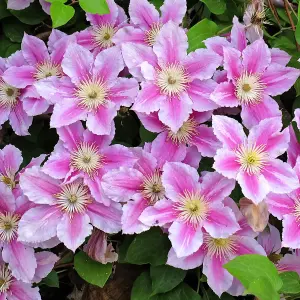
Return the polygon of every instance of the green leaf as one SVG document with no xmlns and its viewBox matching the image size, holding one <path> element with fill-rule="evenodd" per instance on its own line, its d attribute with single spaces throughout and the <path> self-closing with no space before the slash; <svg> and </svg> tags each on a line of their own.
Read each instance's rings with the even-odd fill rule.
<svg viewBox="0 0 300 300">
<path fill-rule="evenodd" d="M 258 277 L 251 282 L 246 292 L 254 295 L 260 300 L 280 300 L 280 296 L 278 292 L 274 289 L 274 287 L 270 281 L 265 277 Z"/>
<path fill-rule="evenodd" d="M 239 256 L 235 258 L 223 266 L 226 270 L 240 281 L 247 290 L 253 281 L 257 279 L 258 273 L 262 277 L 268 279 L 271 285 L 276 292 L 282 287 L 282 281 L 279 276 L 276 268 L 272 262 L 266 257 L 261 255 L 253 254 L 245 255 Z M 256 284 L 254 284 L 253 289 L 257 288 Z"/>
<path fill-rule="evenodd" d="M 70 6 L 64 5 L 63 3 L 56 1 L 54 2 L 53 2 L 50 8 L 50 13 L 52 21 L 52 27 L 55 28 L 59 27 L 65 24 L 74 16 L 75 12 L 74 8 Z"/>
<path fill-rule="evenodd" d="M 7 8 L 7 4 L 6 1 L 2 0 L 0 2 L 0 20 L 8 16 L 11 16 L 11 14 Z"/>
<path fill-rule="evenodd" d="M 29 30 L 29 25 L 24 24 L 20 22 L 16 18 L 12 17 L 13 18 L 7 18 L 2 24 L 3 31 L 6 37 L 10 39 L 13 42 L 21 42 L 23 37 L 24 33 L 25 32 Z"/>
<path fill-rule="evenodd" d="M 53 3 L 54 2 L 58 2 L 65 3 L 69 0 L 46 0 L 46 2 Z"/>
<path fill-rule="evenodd" d="M 19 43 L 13 43 L 9 45 L 5 52 L 5 57 L 9 57 L 12 54 L 16 52 L 16 51 L 21 49 L 21 44 Z"/>
<path fill-rule="evenodd" d="M 16 17 L 23 23 L 30 25 L 36 25 L 42 22 L 47 16 L 47 15 L 42 9 L 39 2 L 35 1 L 36 2 L 32 3 L 29 7 L 22 10 L 10 10 L 11 13 Z"/>
<path fill-rule="evenodd" d="M 283 282 L 283 285 L 281 289 L 280 288 L 280 293 L 289 294 L 296 294 L 300 293 L 300 279 L 298 273 L 290 271 L 291 272 L 284 272 L 279 274 L 280 277 Z"/>
<path fill-rule="evenodd" d="M 42 280 L 42 284 L 44 284 L 50 287 L 60 288 L 59 287 L 59 279 L 57 273 L 53 270 Z"/>
<path fill-rule="evenodd" d="M 119 245 L 118 258 L 118 263 L 126 263 L 126 257 L 127 251 L 134 238 L 134 236 L 132 235 L 125 235 L 125 237 L 120 246 Z"/>
<path fill-rule="evenodd" d="M 112 271 L 112 264 L 102 264 L 98 262 L 91 259 L 85 252 L 81 251 L 82 252 L 77 253 L 74 258 L 74 267 L 77 272 L 83 279 L 89 283 L 102 287 L 104 286 L 108 279 Z"/>
<path fill-rule="evenodd" d="M 140 137 L 143 143 L 144 142 L 151 142 L 156 138 L 158 134 L 156 133 L 151 132 L 146 129 L 142 124 L 140 127 L 139 134 L 140 132 Z"/>
<path fill-rule="evenodd" d="M 128 248 L 125 260 L 126 262 L 139 265 L 151 263 L 149 264 L 156 266 L 165 264 L 167 260 L 167 255 L 170 249 L 171 245 L 167 235 L 162 232 L 160 228 L 154 227 L 149 230 L 136 236 L 131 244 Z"/>
<path fill-rule="evenodd" d="M 205 3 L 209 10 L 214 14 L 219 15 L 224 13 L 226 9 L 226 2 L 223 0 L 201 0 L 201 2 Z"/>
<path fill-rule="evenodd" d="M 16 51 L 20 49 L 20 43 L 14 43 L 12 42 L 7 38 L 5 36 L 1 36 L 0 41 L 0 57 L 7 57 L 9 56 Z"/>
<path fill-rule="evenodd" d="M 206 39 L 213 36 L 217 33 L 218 29 L 218 27 L 216 23 L 207 19 L 202 19 L 199 23 L 195 24 L 192 28 L 190 28 L 187 34 L 188 38 L 189 45 L 188 52 L 194 51 L 195 50 L 199 48 L 203 48 L 205 46 L 203 42 Z"/>
<path fill-rule="evenodd" d="M 131 300 L 146 300 L 150 299 L 152 291 L 151 284 L 151 279 L 149 273 L 150 272 L 143 272 L 135 281 L 132 288 L 131 293 Z"/>
<path fill-rule="evenodd" d="M 150 270 L 150 274 L 152 281 L 152 295 L 158 294 L 161 293 L 165 293 L 171 290 L 180 284 L 184 279 L 186 275 L 186 271 L 181 269 L 178 269 L 167 265 L 163 265 L 161 266 L 151 266 Z"/>
<path fill-rule="evenodd" d="M 189 286 L 187 284 L 183 283 L 182 283 L 179 285 L 174 289 L 166 293 L 162 294 L 156 295 L 150 298 L 150 300 L 201 300 L 201 299 L 200 295 Z"/>
<path fill-rule="evenodd" d="M 153 4 L 154 4 L 154 5 L 158 11 L 163 4 L 164 2 L 164 0 L 150 0 L 152 1 L 148 1 Z"/>
<path fill-rule="evenodd" d="M 82 9 L 87 12 L 89 13 L 102 15 L 105 14 L 109 14 L 109 8 L 107 4 L 106 0 L 96 0 L 98 1 L 92 0 L 79 0 L 79 3 Z"/>
</svg>

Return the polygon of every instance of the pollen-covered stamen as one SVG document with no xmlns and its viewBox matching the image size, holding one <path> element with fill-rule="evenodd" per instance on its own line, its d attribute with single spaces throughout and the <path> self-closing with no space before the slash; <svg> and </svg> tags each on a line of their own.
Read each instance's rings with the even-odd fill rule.
<svg viewBox="0 0 300 300">
<path fill-rule="evenodd" d="M 261 82 L 260 77 L 259 75 L 255 74 L 249 74 L 245 71 L 236 81 L 236 87 L 235 92 L 236 96 L 241 104 L 250 105 L 258 103 L 262 100 L 263 92 L 265 85 Z"/>
<path fill-rule="evenodd" d="M 7 265 L 2 265 L 0 268 L 0 294 L 8 291 L 10 287 L 10 286 L 14 279 L 13 279 L 11 271 L 9 270 Z"/>
<path fill-rule="evenodd" d="M 153 174 L 146 177 L 142 185 L 142 192 L 145 198 L 148 199 L 150 205 L 152 205 L 163 198 L 164 198 L 165 194 L 165 190 L 162 184 L 161 177 L 161 172 L 158 170 L 153 173 Z"/>
<path fill-rule="evenodd" d="M 1 174 L 0 172 L 0 182 L 2 182 L 7 186 L 12 189 L 15 188 L 16 184 L 15 179 L 14 172 L 11 171 L 11 169 L 7 169 L 6 168 L 5 173 Z"/>
<path fill-rule="evenodd" d="M 87 205 L 92 202 L 91 199 L 90 193 L 88 188 L 81 183 L 73 183 L 62 186 L 61 192 L 55 195 L 57 199 L 58 206 L 60 207 L 62 211 L 72 215 L 74 213 L 81 213 L 85 211 Z"/>
<path fill-rule="evenodd" d="M 115 27 L 110 24 L 104 24 L 102 25 L 93 27 L 92 34 L 92 35 L 94 39 L 94 43 L 98 46 L 102 48 L 108 48 L 113 46 L 114 45 L 112 41 L 112 39 L 117 30 Z"/>
<path fill-rule="evenodd" d="M 16 238 L 17 237 L 18 223 L 20 219 L 20 215 L 14 214 L 10 212 L 5 212 L 7 213 L 0 213 L 0 240 L 4 242 L 9 242 Z"/>
<path fill-rule="evenodd" d="M 175 205 L 175 209 L 178 213 L 179 218 L 184 222 L 190 223 L 191 224 L 196 227 L 203 221 L 205 220 L 208 214 L 209 208 L 208 204 L 204 197 L 198 192 L 192 192 L 186 191 L 179 199 L 179 200 Z"/>
<path fill-rule="evenodd" d="M 161 93 L 165 94 L 169 96 L 174 96 L 178 95 L 186 90 L 188 82 L 190 81 L 188 74 L 187 74 L 185 69 L 183 66 L 176 63 L 171 64 L 167 65 L 166 66 L 162 68 L 157 70 L 157 74 L 156 83 L 157 85 L 160 89 Z"/>
<path fill-rule="evenodd" d="M 0 107 L 12 108 L 17 104 L 20 93 L 19 89 L 16 88 L 9 85 L 2 80 L 0 78 Z"/>
<path fill-rule="evenodd" d="M 191 141 L 193 137 L 197 132 L 196 129 L 198 125 L 198 124 L 192 117 L 185 122 L 183 124 L 175 134 L 169 127 L 168 130 L 168 138 L 170 138 L 174 143 L 179 144 L 190 144 Z"/>
<path fill-rule="evenodd" d="M 156 41 L 156 39 L 162 27 L 162 24 L 160 23 L 154 23 L 149 30 L 145 32 L 145 41 L 149 46 L 153 46 Z"/>
<path fill-rule="evenodd" d="M 209 256 L 217 256 L 221 258 L 230 258 L 235 252 L 237 248 L 236 242 L 237 238 L 235 235 L 231 236 L 227 238 L 213 238 L 208 234 L 204 234 L 203 241 L 204 239 L 204 244 L 207 250 Z"/>
<path fill-rule="evenodd" d="M 103 161 L 104 156 L 99 153 L 99 149 L 98 148 L 95 144 L 91 144 L 86 142 L 81 142 L 78 146 L 76 150 L 71 154 L 71 166 L 78 170 L 82 171 L 86 173 L 91 177 L 97 173 L 97 172 L 102 166 L 104 162 Z"/>
<path fill-rule="evenodd" d="M 237 155 L 236 161 L 240 164 L 240 168 L 245 172 L 249 174 L 256 174 L 260 173 L 262 169 L 266 164 L 268 159 L 268 155 L 266 151 L 265 150 L 265 145 L 255 146 L 257 145 L 251 145 L 249 146 L 245 145 L 241 145 L 236 151 L 236 157 Z"/>
<path fill-rule="evenodd" d="M 61 66 L 51 61 L 46 61 L 37 65 L 36 72 L 34 76 L 36 80 L 38 80 L 53 76 L 60 77 L 62 76 L 62 71 Z"/>
<path fill-rule="evenodd" d="M 99 107 L 103 105 L 107 102 L 108 90 L 103 80 L 98 78 L 92 78 L 94 79 L 89 79 L 82 81 L 78 88 L 77 87 L 76 95 L 80 100 L 80 105 L 81 105 L 90 111 L 96 110 Z"/>
<path fill-rule="evenodd" d="M 295 201 L 294 210 L 294 214 L 299 221 L 300 219 L 300 198 L 299 198 Z"/>
</svg>

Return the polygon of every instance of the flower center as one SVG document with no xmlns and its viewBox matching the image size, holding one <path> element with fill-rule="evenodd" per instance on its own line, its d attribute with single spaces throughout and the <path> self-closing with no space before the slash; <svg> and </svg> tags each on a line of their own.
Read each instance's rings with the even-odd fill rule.
<svg viewBox="0 0 300 300">
<path fill-rule="evenodd" d="M 17 237 L 18 223 L 20 219 L 20 215 L 14 214 L 10 212 L 5 212 L 7 213 L 0 213 L 0 240 L 5 242 L 9 242 L 16 238 Z"/>
<path fill-rule="evenodd" d="M 102 48 L 108 48 L 113 46 L 114 45 L 112 41 L 112 39 L 117 30 L 116 29 L 115 27 L 110 24 L 106 24 L 94 27 L 93 26 L 92 34 L 96 45 Z"/>
<path fill-rule="evenodd" d="M 145 41 L 148 45 L 152 47 L 156 41 L 156 39 L 162 27 L 162 24 L 158 23 L 154 23 L 149 30 L 145 32 Z"/>
<path fill-rule="evenodd" d="M 45 62 L 38 64 L 37 67 L 36 72 L 34 76 L 36 80 L 39 80 L 44 79 L 51 76 L 61 77 L 62 75 L 62 71 L 61 66 L 50 61 L 45 61 Z"/>
<path fill-rule="evenodd" d="M 76 95 L 80 100 L 80 104 L 84 107 L 90 111 L 95 110 L 99 107 L 103 105 L 107 102 L 107 99 L 108 91 L 102 79 L 89 79 L 82 82 L 77 89 L 76 94 Z"/>
<path fill-rule="evenodd" d="M 169 96 L 174 96 L 179 94 L 186 90 L 187 84 L 189 82 L 189 78 L 183 66 L 180 65 L 176 63 L 175 63 L 168 65 L 163 68 L 159 70 L 157 70 L 157 85 L 160 89 L 161 93 L 165 94 Z"/>
<path fill-rule="evenodd" d="M 161 178 L 161 174 L 159 170 L 157 170 L 151 175 L 146 177 L 142 185 L 142 192 L 144 196 L 144 197 L 148 199 L 150 205 L 153 205 L 158 201 L 165 197 L 165 190 L 162 184 Z"/>
<path fill-rule="evenodd" d="M 11 284 L 13 280 L 12 274 L 11 272 L 6 265 L 2 265 L 0 268 L 0 294 L 5 292 L 8 291 Z"/>
<path fill-rule="evenodd" d="M 265 86 L 264 85 L 260 80 L 260 79 L 259 75 L 253 74 L 249 74 L 245 72 L 237 79 L 236 83 L 236 87 L 235 92 L 236 96 L 242 105 L 243 104 L 250 105 L 255 104 L 260 102 L 262 98 L 262 94 Z"/>
<path fill-rule="evenodd" d="M 176 133 L 175 133 L 168 128 L 168 136 L 174 143 L 179 144 L 190 144 L 191 141 L 193 137 L 196 133 L 197 132 L 196 130 L 198 123 L 192 118 L 191 118 L 187 120 L 189 121 L 184 122 L 183 124 Z"/>
<path fill-rule="evenodd" d="M 204 220 L 206 219 L 208 212 L 209 208 L 207 203 L 203 196 L 201 196 L 199 192 L 194 193 L 186 191 L 180 198 L 179 200 L 180 201 L 175 204 L 175 210 L 177 210 L 179 218 L 184 222 L 186 222 L 190 223 L 196 227 Z"/>
<path fill-rule="evenodd" d="M 78 170 L 82 171 L 86 173 L 91 177 L 101 168 L 103 164 L 103 160 L 104 156 L 99 153 L 99 148 L 95 145 L 84 142 L 79 144 L 77 148 L 71 155 L 71 166 Z"/>
<path fill-rule="evenodd" d="M 256 145 L 246 146 L 242 145 L 241 147 L 237 149 L 236 153 L 237 157 L 236 160 L 240 165 L 241 169 L 249 174 L 255 174 L 260 173 L 261 169 L 266 165 L 268 157 L 268 155 L 265 151 L 265 145 L 261 145 L 257 147 Z"/>
<path fill-rule="evenodd" d="M 5 107 L 12 108 L 17 104 L 20 93 L 19 89 L 13 87 L 4 82 L 5 81 L 0 80 L 0 106 Z"/>
<path fill-rule="evenodd" d="M 294 210 L 294 214 L 299 221 L 300 219 L 300 198 L 298 198 L 295 202 Z"/>
<path fill-rule="evenodd" d="M 91 199 L 90 192 L 89 194 L 89 189 L 81 183 L 72 183 L 64 186 L 62 186 L 61 192 L 55 195 L 56 196 L 58 205 L 62 211 L 72 215 L 74 213 L 83 213 L 85 210 L 87 205 L 92 202 Z"/>
<path fill-rule="evenodd" d="M 227 258 L 232 256 L 236 250 L 236 236 L 231 236 L 227 238 L 213 238 L 208 234 L 204 234 L 204 242 L 205 246 L 208 251 L 208 255 L 211 256 L 216 256 L 220 257 Z"/>
</svg>

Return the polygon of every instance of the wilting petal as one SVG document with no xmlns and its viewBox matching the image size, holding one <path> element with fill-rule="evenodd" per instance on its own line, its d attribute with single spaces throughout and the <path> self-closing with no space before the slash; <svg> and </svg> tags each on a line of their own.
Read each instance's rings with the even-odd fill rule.
<svg viewBox="0 0 300 300">
<path fill-rule="evenodd" d="M 235 87 L 232 82 L 224 82 L 219 84 L 211 95 L 211 99 L 215 102 L 220 106 L 225 107 L 235 107 L 239 105 L 239 102 L 235 94 Z"/>
<path fill-rule="evenodd" d="M 36 259 L 34 253 L 34 249 L 26 246 L 21 243 L 14 240 L 9 243 L 5 244 L 3 248 L 2 255 L 4 261 L 9 264 L 9 268 L 12 272 L 12 274 L 16 279 L 21 280 L 28 283 L 32 281 L 37 265 Z"/>
<path fill-rule="evenodd" d="M 199 152 L 198 151 L 196 146 L 191 146 L 186 149 L 186 156 L 182 162 L 189 165 L 194 168 L 198 169 L 200 161 L 201 161 L 201 156 Z"/>
<path fill-rule="evenodd" d="M 134 199 L 129 201 L 122 207 L 123 211 L 122 218 L 122 232 L 125 234 L 137 234 L 145 231 L 149 229 L 150 227 L 146 225 L 142 222 L 139 219 L 142 213 L 148 205 L 148 200 L 147 200 L 143 197 L 141 195 L 137 195 Z"/>
<path fill-rule="evenodd" d="M 269 224 L 267 228 L 261 233 L 259 235 L 257 239 L 258 243 L 263 247 L 265 251 L 268 256 L 272 254 L 273 253 L 280 253 L 281 249 L 281 241 L 280 234 L 279 230 L 275 227 Z"/>
<path fill-rule="evenodd" d="M 178 197 L 186 192 L 191 192 L 196 191 L 199 187 L 198 181 L 199 177 L 197 170 L 185 164 L 181 163 L 175 163 L 177 162 L 169 163 L 167 162 L 163 168 L 162 183 L 165 188 L 166 192 L 166 196 L 173 201 L 178 201 Z"/>
<path fill-rule="evenodd" d="M 299 249 L 300 247 L 300 242 L 299 237 L 300 233 L 300 229 L 298 217 L 291 215 L 285 215 L 283 218 L 283 223 L 282 242 L 282 246 L 285 247 L 295 249 Z"/>
<path fill-rule="evenodd" d="M 266 202 L 267 202 L 270 213 L 277 217 L 277 218 L 281 220 L 282 219 L 284 215 L 288 214 L 292 214 L 292 213 L 294 209 L 294 201 L 288 195 L 282 194 L 269 193 L 266 198 Z"/>
<path fill-rule="evenodd" d="M 114 201 L 119 202 L 124 202 L 129 201 L 135 193 L 139 193 L 142 188 L 143 181 L 144 177 L 139 171 L 131 168 L 120 167 L 119 169 L 113 170 L 105 174 L 102 178 L 102 186 L 104 191 L 106 195 Z"/>
<path fill-rule="evenodd" d="M 250 199 L 256 204 L 257 204 L 263 200 L 270 191 L 270 187 L 268 182 L 264 176 L 260 174 L 249 174 L 246 172 L 240 171 L 237 176 L 237 180 L 241 187 L 244 196 Z"/>
<path fill-rule="evenodd" d="M 19 240 L 25 242 L 36 243 L 46 241 L 56 236 L 57 232 L 57 224 L 61 221 L 62 213 L 54 206 L 42 205 L 31 209 L 24 214 L 21 219 L 19 223 L 18 232 Z"/>
<path fill-rule="evenodd" d="M 163 26 L 159 34 L 153 47 L 153 52 L 157 55 L 158 61 L 160 66 L 162 66 L 174 63 L 180 63 L 186 58 L 188 45 L 187 36 L 183 28 L 180 28 L 177 24 L 176 26 L 173 22 L 169 22 Z"/>
<path fill-rule="evenodd" d="M 109 207 L 103 205 L 99 203 L 93 202 L 95 203 L 90 204 L 87 209 L 87 213 L 89 216 L 92 224 L 97 228 L 107 233 L 116 233 L 120 231 L 122 227 L 121 222 L 122 210 L 122 206 L 118 203 L 116 203 L 112 202 Z"/>
<path fill-rule="evenodd" d="M 169 238 L 172 244 L 174 250 L 178 258 L 185 257 L 197 251 L 201 246 L 203 242 L 203 235 L 201 226 L 196 227 L 196 228 L 192 225 L 188 223 L 182 223 L 175 221 L 169 229 Z"/>
<path fill-rule="evenodd" d="M 20 178 L 20 185 L 24 193 L 29 199 L 29 200 L 34 202 L 38 204 L 51 204 L 49 205 L 55 204 L 55 199 L 54 195 L 60 192 L 60 181 L 52 178 L 42 172 L 40 167 L 33 167 L 28 169 L 24 172 Z"/>
<path fill-rule="evenodd" d="M 10 288 L 11 295 L 9 299 L 18 300 L 24 299 L 37 300 L 41 300 L 41 298 L 38 287 L 32 288 L 30 284 L 19 281 L 15 281 L 11 283 Z"/>
<path fill-rule="evenodd" d="M 270 49 L 271 53 L 271 64 L 276 63 L 274 64 L 279 64 L 283 66 L 286 66 L 290 60 L 291 58 L 291 56 L 286 52 L 278 48 L 272 48 Z"/>
<path fill-rule="evenodd" d="M 3 76 L 3 80 L 10 85 L 15 87 L 18 88 L 25 88 L 25 87 L 33 84 L 34 82 L 34 75 L 36 70 L 34 66 L 25 65 L 27 66 L 23 66 L 17 67 L 13 66 L 9 68 L 4 72 Z"/>
<path fill-rule="evenodd" d="M 218 172 L 224 176 L 231 179 L 235 179 L 237 176 L 240 166 L 237 160 L 236 154 L 232 151 L 225 149 L 221 149 L 219 150 L 218 150 L 216 155 L 214 158 L 215 161 L 213 165 L 213 168 Z"/>
<path fill-rule="evenodd" d="M 10 124 L 14 131 L 17 135 L 29 135 L 29 134 L 28 130 L 32 123 L 33 118 L 30 116 L 28 116 L 24 109 L 22 105 L 22 102 L 19 101 L 14 107 L 10 114 L 9 119 Z"/>
<path fill-rule="evenodd" d="M 224 116 L 218 116 L 216 115 L 212 117 L 212 126 L 214 130 L 214 132 L 218 139 L 223 143 L 224 147 L 225 147 L 231 150 L 236 150 L 236 148 L 240 146 L 245 141 L 246 137 L 245 133 L 244 133 L 242 125 L 235 120 L 231 118 Z"/>
<path fill-rule="evenodd" d="M 204 43 L 207 48 L 208 49 L 216 53 L 222 57 L 223 57 L 223 47 L 231 47 L 231 45 L 227 40 L 225 37 L 216 36 L 214 37 L 209 38 L 205 40 L 204 39 Z"/>
<path fill-rule="evenodd" d="M 231 42 L 232 46 L 242 52 L 246 47 L 247 46 L 246 33 L 245 27 L 243 24 L 239 23 L 238 18 L 235 16 L 234 15 L 233 22 L 233 26 L 231 32 Z"/>
<path fill-rule="evenodd" d="M 223 48 L 224 58 L 224 68 L 227 72 L 227 75 L 228 79 L 234 80 L 240 76 L 242 69 L 241 56 L 241 52 L 235 49 L 231 48 Z"/>
<path fill-rule="evenodd" d="M 278 159 L 270 159 L 264 167 L 262 171 L 263 176 L 264 176 L 268 183 L 272 192 L 280 194 L 283 194 L 291 192 L 299 187 L 299 181 L 297 176 L 295 172 L 291 167 L 291 166 L 285 163 Z"/>
<path fill-rule="evenodd" d="M 167 224 L 171 223 L 176 219 L 176 215 L 175 211 L 173 207 L 174 203 L 172 201 L 168 200 L 161 200 L 154 204 L 154 206 L 150 206 L 146 208 L 145 209 L 142 213 L 139 219 L 141 222 L 149 226 L 149 227 L 156 226 L 163 226 Z"/>
</svg>

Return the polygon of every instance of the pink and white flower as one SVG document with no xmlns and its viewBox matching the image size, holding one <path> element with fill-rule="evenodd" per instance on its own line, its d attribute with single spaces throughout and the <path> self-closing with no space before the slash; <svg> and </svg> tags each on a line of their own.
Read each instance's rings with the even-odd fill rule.
<svg viewBox="0 0 300 300">
<path fill-rule="evenodd" d="M 152 206 L 146 208 L 139 218 L 141 222 L 149 226 L 159 226 L 170 225 L 169 230 L 169 238 L 176 254 L 180 258 L 190 255 L 199 249 L 203 242 L 203 228 L 215 238 L 226 238 L 235 232 L 240 229 L 234 214 L 230 208 L 224 206 L 222 202 L 231 192 L 234 187 L 234 180 L 227 179 L 216 172 L 212 173 L 207 172 L 203 177 L 200 184 L 197 170 L 185 164 L 175 162 L 167 163 L 163 166 L 162 183 L 167 199 L 163 199 L 159 201 Z"/>
<path fill-rule="evenodd" d="M 132 108 L 136 112 L 149 114 L 153 112 L 158 112 L 159 120 L 176 133 L 179 129 L 188 119 L 193 110 L 201 112 L 213 110 L 219 106 L 209 99 L 210 93 L 209 91 L 215 87 L 215 82 L 211 79 L 216 69 L 221 64 L 221 57 L 214 53 L 206 49 L 199 49 L 187 55 L 188 42 L 186 32 L 171 21 L 170 21 L 162 27 L 154 45 L 153 49 L 141 44 L 127 43 L 122 44 L 122 51 L 125 62 L 131 74 L 136 77 L 142 80 L 141 89 Z"/>
<path fill-rule="evenodd" d="M 50 122 L 50 126 L 58 128 L 72 124 L 80 120 L 86 120 L 87 128 L 96 135 L 110 134 L 114 117 L 117 115 L 117 111 L 121 106 L 131 106 L 136 96 L 138 89 L 138 84 L 136 80 L 132 78 L 119 78 L 118 75 L 124 68 L 124 64 L 121 52 L 117 47 L 113 47 L 100 52 L 95 59 L 90 51 L 81 46 L 76 44 L 72 44 L 67 49 L 62 62 L 62 71 L 70 77 L 62 80 L 56 80 L 51 78 L 37 84 L 39 90 L 46 99 L 50 100 L 56 97 L 56 101 Z"/>
<path fill-rule="evenodd" d="M 236 179 L 241 186 L 244 196 L 257 204 L 263 200 L 267 195 L 271 191 L 275 193 L 282 194 L 288 193 L 298 187 L 299 181 L 293 169 L 287 164 L 276 158 L 284 153 L 288 147 L 289 137 L 288 128 L 280 132 L 282 127 L 281 118 L 270 118 L 262 121 L 250 130 L 248 137 L 244 133 L 242 125 L 235 120 L 225 116 L 213 116 L 212 122 L 215 134 L 223 145 L 222 149 L 217 150 L 213 167 L 218 172 L 224 176 L 231 179 Z"/>
<path fill-rule="evenodd" d="M 291 124 L 289 127 L 290 139 L 290 141 L 288 149 L 287 148 L 288 163 L 293 167 L 295 166 L 297 159 L 300 155 L 300 143 L 299 143 L 295 133 L 295 130 Z M 296 129 L 300 130 L 300 109 L 296 109 L 294 112 L 295 116 L 296 117 L 292 120 L 296 122 L 297 127 Z"/>
<path fill-rule="evenodd" d="M 163 4 L 160 8 L 161 14 L 157 11 L 154 5 L 145 0 L 131 0 L 129 6 L 129 11 L 131 26 L 127 26 L 119 30 L 114 36 L 113 40 L 116 44 L 120 44 L 126 42 L 140 43 L 149 46 L 153 46 L 160 31 L 163 25 L 172 20 L 177 25 L 181 24 L 187 8 L 186 0 L 165 0 Z"/>
<path fill-rule="evenodd" d="M 92 196 L 87 186 L 79 179 L 65 185 L 61 180 L 55 179 L 42 172 L 40 167 L 32 167 L 24 172 L 20 178 L 20 184 L 22 189 L 29 200 L 36 204 L 36 207 L 29 210 L 24 214 L 19 222 L 18 232 L 20 241 L 31 243 L 36 243 L 46 241 L 56 236 L 68 248 L 74 251 L 85 241 L 85 238 L 91 234 L 93 226 L 107 233 L 116 233 L 121 230 L 121 219 L 122 209 L 120 203 L 113 203 L 108 207 L 96 201 Z"/>
<path fill-rule="evenodd" d="M 57 129 L 60 139 L 54 150 L 42 168 L 43 172 L 56 179 L 62 179 L 65 183 L 69 183 L 80 177 L 84 179 L 84 184 L 88 186 L 95 200 L 109 206 L 111 200 L 105 195 L 101 186 L 102 176 L 109 171 L 123 166 L 132 167 L 137 159 L 129 149 L 121 145 L 115 145 L 109 146 L 112 141 L 114 130 L 110 136 L 106 135 L 98 136 L 92 133 L 87 128 L 85 131 L 80 121 L 71 125 Z"/>
<path fill-rule="evenodd" d="M 227 47 L 223 47 L 224 59 L 224 68 L 227 72 L 228 82 L 220 83 L 211 96 L 211 99 L 215 101 L 219 106 L 231 107 L 242 106 L 241 116 L 244 124 L 248 129 L 256 125 L 262 120 L 268 118 L 281 116 L 281 112 L 277 103 L 269 96 L 274 96 L 279 95 L 291 88 L 300 74 L 300 70 L 280 64 L 272 59 L 272 52 L 263 40 L 258 40 L 248 46 L 242 51 Z"/>
<path fill-rule="evenodd" d="M 254 238 L 256 234 L 245 224 L 245 220 L 242 216 L 233 200 L 231 198 L 227 198 L 224 202 L 225 206 L 233 211 L 240 225 L 241 229 L 228 237 L 224 238 L 214 238 L 204 230 L 203 236 L 203 244 L 197 251 L 190 255 L 185 257 L 178 257 L 173 247 L 168 254 L 168 259 L 167 264 L 182 269 L 193 269 L 203 264 L 203 272 L 207 277 L 207 282 L 211 289 L 220 297 L 223 291 L 235 296 L 243 295 L 244 289 L 240 282 L 231 275 L 227 270 L 223 268 L 223 265 L 237 256 L 248 254 L 257 254 L 266 255 L 265 251 L 257 242 Z"/>
<path fill-rule="evenodd" d="M 7 3 L 7 7 L 8 9 L 17 10 L 22 10 L 30 6 L 31 3 L 35 1 L 33 0 L 8 0 Z M 45 1 L 46 0 L 39 0 L 40 4 L 45 12 L 48 14 L 50 14 L 50 8 L 51 4 L 50 3 Z"/>
</svg>

